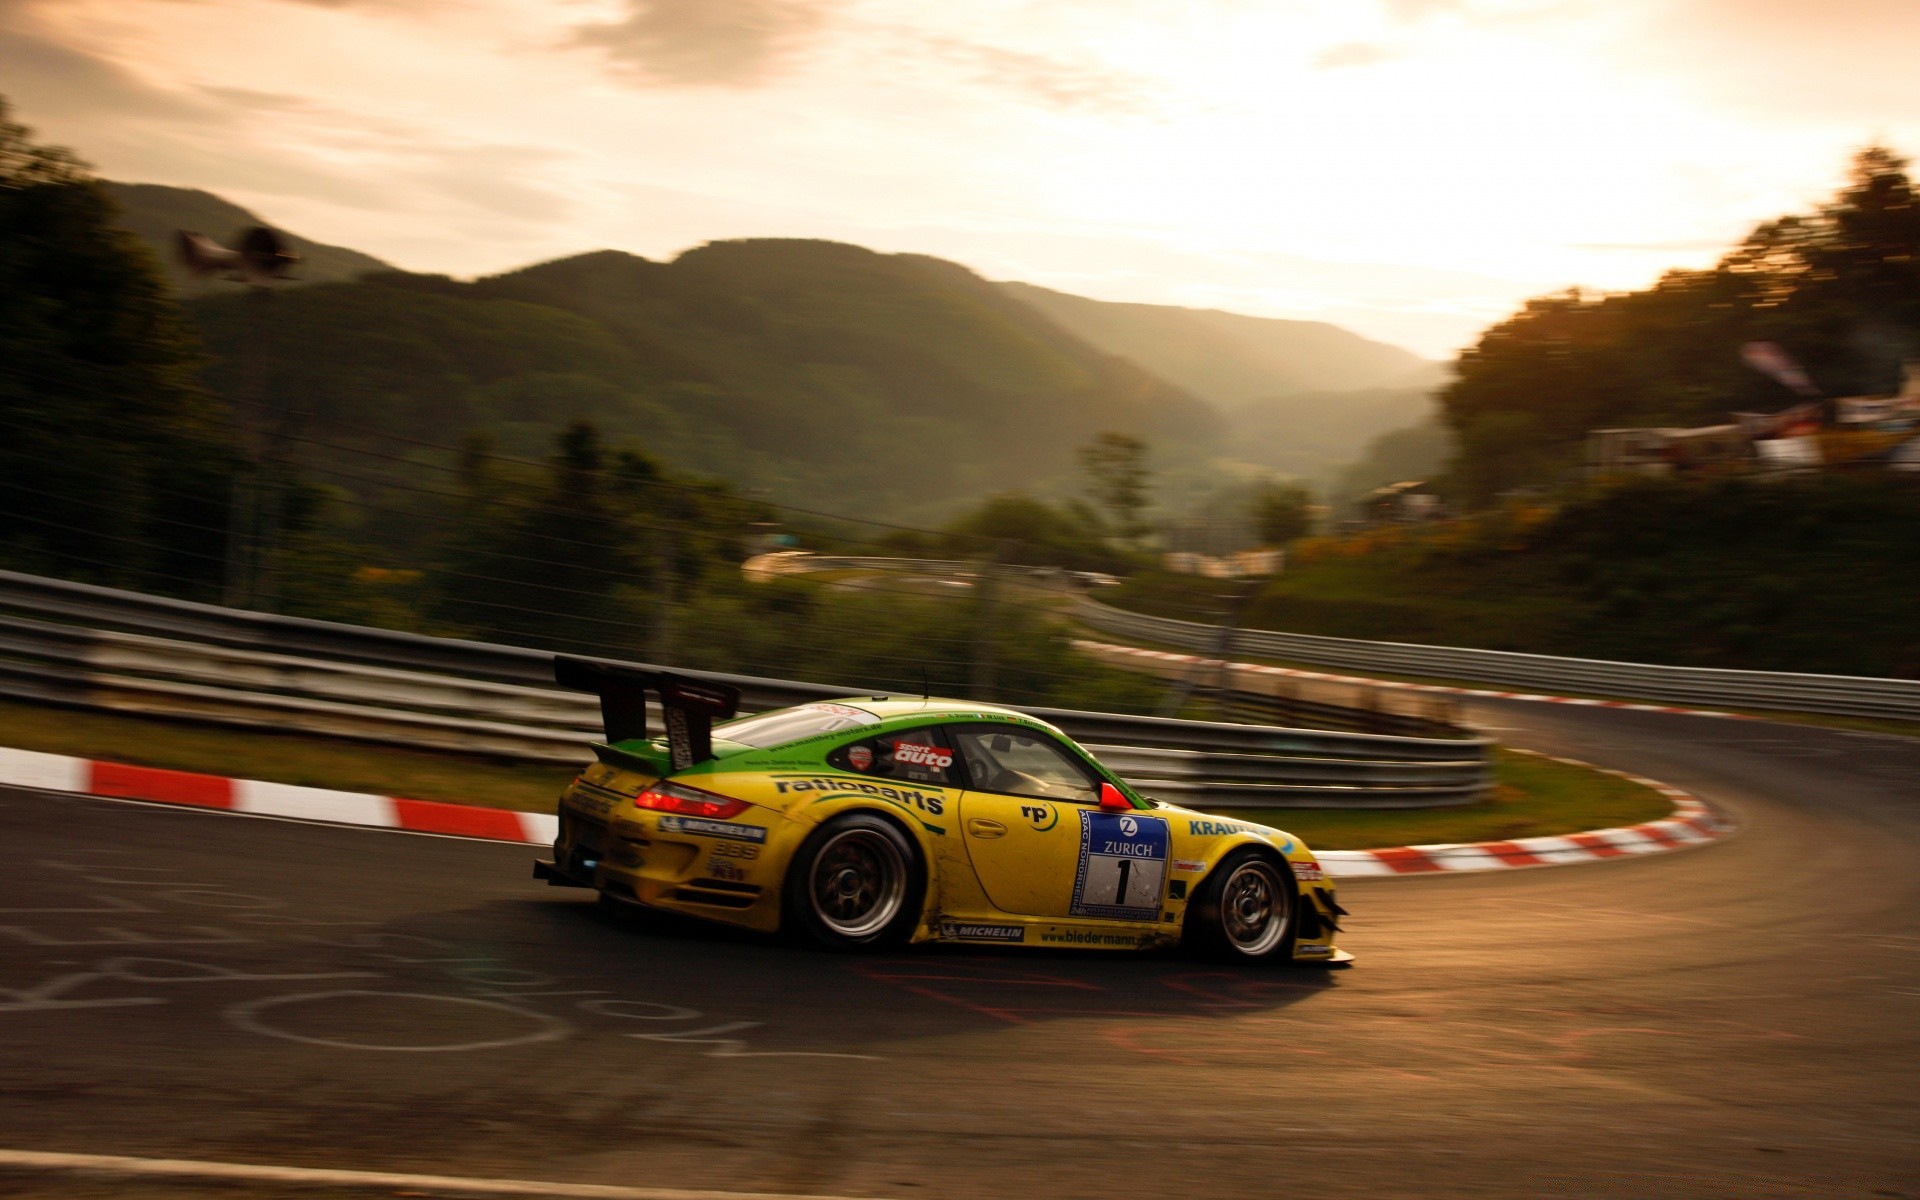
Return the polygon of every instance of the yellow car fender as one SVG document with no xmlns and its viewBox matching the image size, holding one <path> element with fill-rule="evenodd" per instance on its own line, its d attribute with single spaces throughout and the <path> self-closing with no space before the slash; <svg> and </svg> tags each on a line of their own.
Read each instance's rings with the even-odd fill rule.
<svg viewBox="0 0 1920 1200">
<path fill-rule="evenodd" d="M 1327 905 L 1331 905 L 1334 886 L 1325 875 L 1309 847 L 1286 832 L 1214 815 L 1173 810 L 1176 816 L 1172 866 L 1174 879 L 1185 879 L 1187 897 L 1197 894 L 1220 864 L 1238 850 L 1254 845 L 1271 851 L 1286 863 L 1297 895 L 1311 903 L 1316 890 L 1325 893 Z"/>
</svg>

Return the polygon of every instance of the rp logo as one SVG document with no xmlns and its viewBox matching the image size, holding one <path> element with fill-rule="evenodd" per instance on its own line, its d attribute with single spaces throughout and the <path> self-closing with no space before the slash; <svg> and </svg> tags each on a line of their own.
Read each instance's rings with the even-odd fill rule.
<svg viewBox="0 0 1920 1200">
<path fill-rule="evenodd" d="M 1138 820 L 1131 816 L 1122 816 L 1119 822 L 1119 828 L 1123 836 L 1132 838 L 1138 831 Z"/>
<path fill-rule="evenodd" d="M 1022 805 L 1020 809 L 1022 817 L 1029 821 L 1030 825 L 1037 831 L 1043 832 L 1054 828 L 1058 821 L 1058 813 L 1052 806 L 1043 804 Z"/>
</svg>

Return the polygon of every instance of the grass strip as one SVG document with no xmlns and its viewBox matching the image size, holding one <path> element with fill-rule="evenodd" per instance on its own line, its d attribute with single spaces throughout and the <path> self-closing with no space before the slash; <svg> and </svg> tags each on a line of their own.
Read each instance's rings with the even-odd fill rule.
<svg viewBox="0 0 1920 1200">
<path fill-rule="evenodd" d="M 1601 771 L 1502 749 L 1495 752 L 1496 787 L 1487 799 L 1460 807 L 1413 810 L 1348 810 L 1295 808 L 1217 809 L 1220 814 L 1274 826 L 1299 837 L 1315 850 L 1347 850 L 1409 845 L 1506 840 L 1632 825 L 1671 815 L 1673 805 L 1651 788 Z"/>
</svg>

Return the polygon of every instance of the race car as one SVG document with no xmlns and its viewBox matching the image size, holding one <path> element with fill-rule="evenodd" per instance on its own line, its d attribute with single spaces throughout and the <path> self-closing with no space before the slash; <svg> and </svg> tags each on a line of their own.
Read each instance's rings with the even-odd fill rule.
<svg viewBox="0 0 1920 1200">
<path fill-rule="evenodd" d="M 554 664 L 558 683 L 599 695 L 606 735 L 589 767 L 562 794 L 553 860 L 535 863 L 534 875 L 555 885 L 589 887 L 617 908 L 665 910 L 849 950 L 935 941 L 1131 950 L 1182 945 L 1231 960 L 1328 964 L 1350 959 L 1333 944 L 1343 910 L 1313 853 L 1295 837 L 1261 825 L 1171 806 L 1143 796 L 1054 726 L 1013 709 L 933 698 L 855 697 L 809 703 L 735 719 L 738 691 L 708 680 L 561 656 Z M 649 737 L 647 692 L 657 694 L 666 734 Z"/>
</svg>

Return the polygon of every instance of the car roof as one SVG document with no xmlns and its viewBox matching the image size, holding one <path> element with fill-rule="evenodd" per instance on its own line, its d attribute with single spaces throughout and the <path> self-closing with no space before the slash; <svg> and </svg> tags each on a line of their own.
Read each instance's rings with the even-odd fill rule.
<svg viewBox="0 0 1920 1200">
<path fill-rule="evenodd" d="M 1029 715 L 1007 707 L 976 702 L 935 697 L 915 698 L 866 696 L 842 698 L 831 702 L 861 709 L 886 722 L 907 718 L 927 718 L 941 720 L 987 719 L 1013 720 L 1046 724 Z"/>
</svg>

